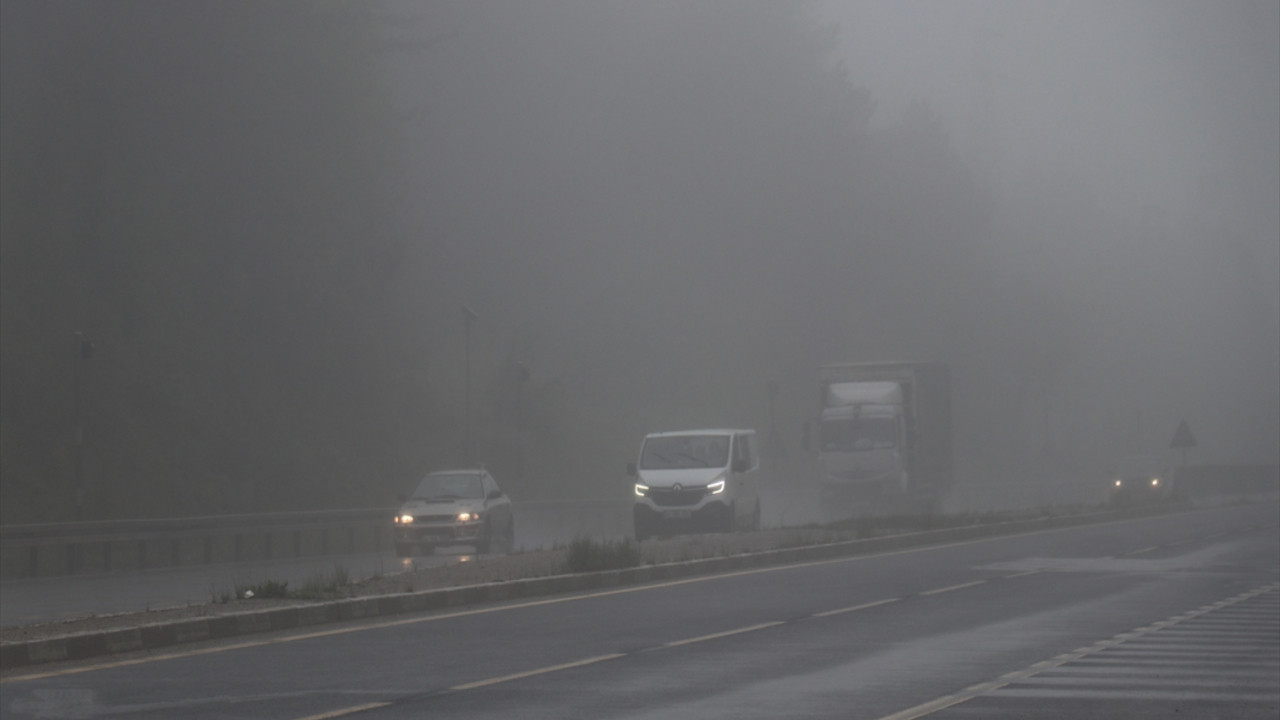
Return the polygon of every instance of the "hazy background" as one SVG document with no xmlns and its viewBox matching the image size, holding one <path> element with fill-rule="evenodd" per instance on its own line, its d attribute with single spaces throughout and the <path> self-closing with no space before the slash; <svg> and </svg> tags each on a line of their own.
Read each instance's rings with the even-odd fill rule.
<svg viewBox="0 0 1280 720">
<path fill-rule="evenodd" d="M 0 2 L 0 515 L 4 522 L 383 505 L 422 472 L 464 462 L 464 303 L 479 315 L 470 327 L 472 415 L 480 456 L 515 498 L 624 497 L 623 467 L 645 432 L 705 425 L 753 426 L 781 442 L 780 477 L 804 489 L 811 469 L 799 446 L 799 426 L 817 411 L 816 366 L 840 360 L 924 359 L 953 365 L 961 484 L 1096 487 L 1117 456 L 1166 452 L 1178 420 L 1187 419 L 1199 442 L 1190 462 L 1277 462 L 1280 400 L 1280 2 L 601 3 L 596 1 L 376 3 Z M 77 381 L 85 440 L 76 472 Z M 73 331 L 95 342 L 92 359 L 77 356 Z"/>
</svg>

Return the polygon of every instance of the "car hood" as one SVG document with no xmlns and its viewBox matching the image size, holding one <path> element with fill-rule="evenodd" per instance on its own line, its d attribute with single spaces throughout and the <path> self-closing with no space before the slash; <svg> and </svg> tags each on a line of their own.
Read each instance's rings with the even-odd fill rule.
<svg viewBox="0 0 1280 720">
<path fill-rule="evenodd" d="M 708 468 L 648 470 L 642 469 L 638 472 L 640 482 L 650 487 L 671 487 L 677 484 L 687 487 L 695 487 L 704 486 L 725 477 L 726 468 L 722 467 Z"/>
<path fill-rule="evenodd" d="M 409 514 L 417 516 L 424 515 L 455 515 L 463 511 L 472 512 L 484 510 L 484 501 L 479 499 L 424 500 L 415 498 L 407 501 L 400 506 L 398 514 Z"/>
</svg>

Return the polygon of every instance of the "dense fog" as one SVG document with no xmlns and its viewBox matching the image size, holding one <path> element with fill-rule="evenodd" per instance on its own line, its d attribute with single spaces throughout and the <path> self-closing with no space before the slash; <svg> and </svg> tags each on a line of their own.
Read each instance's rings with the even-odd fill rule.
<svg viewBox="0 0 1280 720">
<path fill-rule="evenodd" d="M 913 360 L 945 362 L 953 368 L 958 483 L 969 487 L 1073 487 L 1057 497 L 1088 499 L 1120 456 L 1166 453 L 1179 420 L 1197 436 L 1188 462 L 1277 462 L 1280 416 L 1280 2 L 687 2 L 78 3 L 0 0 L 0 331 L 0 454 L 5 522 L 382 505 L 423 472 L 465 463 L 468 414 L 478 455 L 515 498 L 626 497 L 623 469 L 647 431 L 713 426 L 753 427 L 769 438 L 778 481 L 804 488 L 813 469 L 799 430 L 818 411 L 817 367 L 834 361 Z M 85 359 L 73 332 L 95 345 Z"/>
</svg>

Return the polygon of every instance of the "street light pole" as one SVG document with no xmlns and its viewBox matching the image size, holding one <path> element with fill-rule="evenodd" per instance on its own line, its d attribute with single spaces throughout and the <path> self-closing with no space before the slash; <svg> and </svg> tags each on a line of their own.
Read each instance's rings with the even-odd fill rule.
<svg viewBox="0 0 1280 720">
<path fill-rule="evenodd" d="M 84 435 L 83 403 L 81 388 L 81 363 L 91 358 L 94 346 L 92 342 L 85 339 L 83 332 L 76 330 L 73 334 L 75 343 L 73 363 L 73 399 L 75 420 L 74 437 L 74 456 L 75 510 L 77 519 L 81 518 L 84 496 L 83 469 Z"/>
<path fill-rule="evenodd" d="M 464 453 L 467 466 L 471 467 L 475 465 L 475 452 L 472 423 L 471 400 L 471 363 L 470 359 L 471 349 L 471 324 L 478 319 L 478 314 L 468 306 L 464 304 L 464 392 Z"/>
</svg>

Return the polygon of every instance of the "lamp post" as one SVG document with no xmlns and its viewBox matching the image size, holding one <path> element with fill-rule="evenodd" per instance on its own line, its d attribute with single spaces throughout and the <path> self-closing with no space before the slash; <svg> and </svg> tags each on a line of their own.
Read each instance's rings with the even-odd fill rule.
<svg viewBox="0 0 1280 720">
<path fill-rule="evenodd" d="M 519 483 L 524 483 L 524 434 L 523 430 L 524 420 L 524 389 L 531 376 L 531 372 L 528 363 L 518 361 L 515 365 L 516 378 L 515 413 L 515 434 L 517 454 L 516 463 L 516 478 Z"/>
<path fill-rule="evenodd" d="M 81 384 L 81 362 L 91 359 L 95 345 L 86 339 L 82 331 L 75 331 L 73 335 L 74 339 L 73 380 L 73 398 L 75 421 L 73 445 L 74 457 L 75 506 L 77 519 L 81 516 L 84 496 L 83 469 L 84 426 Z"/>
<path fill-rule="evenodd" d="M 472 424 L 471 409 L 471 379 L 470 364 L 471 342 L 471 324 L 478 319 L 478 314 L 464 303 L 463 307 L 464 317 L 464 447 L 465 460 L 468 467 L 475 466 L 475 453 Z"/>
</svg>

